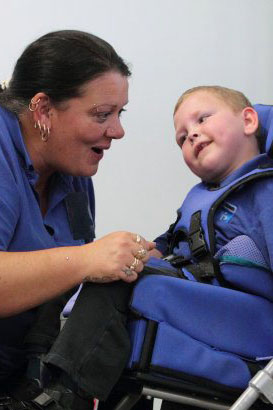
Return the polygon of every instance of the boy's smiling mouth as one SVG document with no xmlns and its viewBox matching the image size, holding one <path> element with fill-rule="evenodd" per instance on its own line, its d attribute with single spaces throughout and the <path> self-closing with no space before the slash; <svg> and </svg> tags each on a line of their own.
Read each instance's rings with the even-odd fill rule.
<svg viewBox="0 0 273 410">
<path fill-rule="evenodd" d="M 198 156 L 203 149 L 208 146 L 211 142 L 212 141 L 208 141 L 206 142 L 202 142 L 196 145 L 194 149 L 194 154 L 197 158 Z"/>
</svg>

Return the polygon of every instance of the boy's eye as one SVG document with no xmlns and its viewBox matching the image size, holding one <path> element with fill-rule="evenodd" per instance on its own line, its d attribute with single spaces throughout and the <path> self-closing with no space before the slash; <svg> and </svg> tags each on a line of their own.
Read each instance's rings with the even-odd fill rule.
<svg viewBox="0 0 273 410">
<path fill-rule="evenodd" d="M 179 137 L 178 144 L 181 148 L 186 140 L 187 136 L 186 135 L 182 135 L 184 136 Z"/>
<path fill-rule="evenodd" d="M 210 116 L 207 114 L 205 115 L 203 115 L 199 117 L 198 122 L 198 123 L 202 123 Z"/>
</svg>

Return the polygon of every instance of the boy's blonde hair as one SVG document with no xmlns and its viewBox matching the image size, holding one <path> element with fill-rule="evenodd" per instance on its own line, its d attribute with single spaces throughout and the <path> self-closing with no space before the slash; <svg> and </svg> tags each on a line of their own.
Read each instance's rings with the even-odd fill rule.
<svg viewBox="0 0 273 410">
<path fill-rule="evenodd" d="M 247 107 L 252 107 L 251 103 L 248 99 L 242 92 L 232 89 L 225 87 L 214 85 L 206 85 L 204 86 L 199 86 L 191 88 L 186 91 L 181 95 L 176 104 L 174 110 L 174 116 L 177 111 L 186 98 L 194 93 L 199 91 L 203 91 L 208 92 L 213 94 L 219 98 L 224 102 L 236 113 L 241 111 Z M 255 134 L 260 152 L 264 152 L 265 139 L 261 132 L 260 124 Z"/>
<path fill-rule="evenodd" d="M 203 91 L 211 93 L 217 96 L 232 108 L 236 112 L 242 111 L 245 107 L 252 107 L 252 105 L 242 92 L 224 87 L 220 86 L 216 86 L 209 85 L 211 86 L 199 86 L 191 88 L 184 92 L 178 100 L 175 106 L 174 115 L 184 100 L 190 95 L 194 93 L 199 91 Z"/>
</svg>

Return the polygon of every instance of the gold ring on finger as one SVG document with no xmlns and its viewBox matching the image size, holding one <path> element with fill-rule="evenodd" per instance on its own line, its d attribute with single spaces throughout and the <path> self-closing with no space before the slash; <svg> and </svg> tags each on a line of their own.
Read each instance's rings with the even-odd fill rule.
<svg viewBox="0 0 273 410">
<path fill-rule="evenodd" d="M 138 250 L 136 256 L 137 259 L 143 259 L 147 254 L 147 250 L 143 248 L 145 247 L 141 246 L 141 249 Z"/>
<path fill-rule="evenodd" d="M 131 268 L 125 267 L 127 268 L 123 269 L 123 273 L 124 272 L 126 276 L 130 276 L 133 275 L 133 270 Z"/>
<path fill-rule="evenodd" d="M 135 256 L 134 261 L 132 264 L 129 269 L 133 271 L 133 269 L 134 271 L 139 263 L 139 258 L 138 260 Z"/>
<path fill-rule="evenodd" d="M 136 234 L 136 243 L 141 243 L 141 236 L 138 234 Z"/>
</svg>

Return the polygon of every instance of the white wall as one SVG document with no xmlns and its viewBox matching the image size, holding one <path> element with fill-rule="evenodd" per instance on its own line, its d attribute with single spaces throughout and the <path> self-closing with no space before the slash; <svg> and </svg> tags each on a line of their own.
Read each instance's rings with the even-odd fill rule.
<svg viewBox="0 0 273 410">
<path fill-rule="evenodd" d="M 132 67 L 133 75 L 130 81 L 130 101 L 123 123 L 126 129 L 126 136 L 123 140 L 115 142 L 112 149 L 106 155 L 94 180 L 97 194 L 97 237 L 110 231 L 124 229 L 140 233 L 151 238 L 162 232 L 175 218 L 175 212 L 189 188 L 197 181 L 186 168 L 175 144 L 172 120 L 172 112 L 176 100 L 185 89 L 202 84 L 218 84 L 239 89 L 247 95 L 252 102 L 272 103 L 273 85 L 273 54 L 272 49 L 273 27 L 273 0 L 94 0 L 49 0 L 45 2 L 29 0 L 2 0 L 1 4 L 0 69 L 0 80 L 7 78 L 11 73 L 14 62 L 27 44 L 48 31 L 69 28 L 79 29 L 92 32 L 110 42 Z"/>
</svg>

